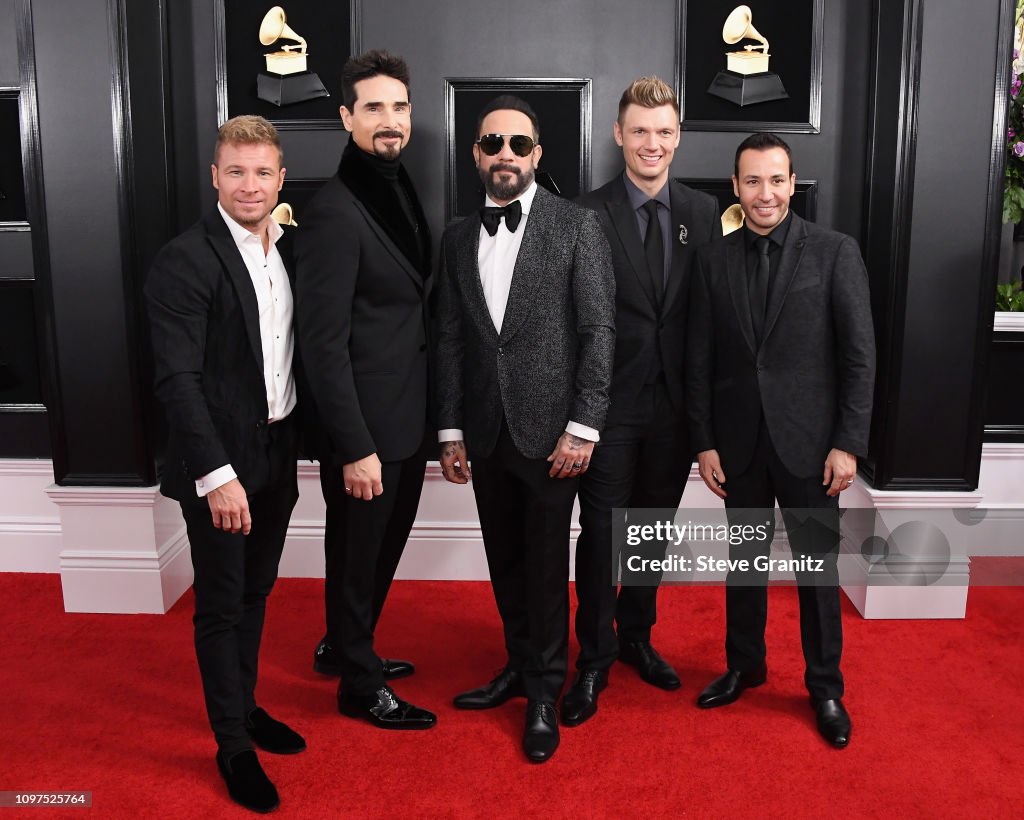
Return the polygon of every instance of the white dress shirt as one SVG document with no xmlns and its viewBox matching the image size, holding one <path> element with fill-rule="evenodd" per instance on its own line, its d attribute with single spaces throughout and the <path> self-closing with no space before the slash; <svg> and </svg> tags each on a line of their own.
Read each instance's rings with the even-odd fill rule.
<svg viewBox="0 0 1024 820">
<path fill-rule="evenodd" d="M 281 226 L 271 219 L 268 228 L 270 243 L 269 252 L 264 253 L 261 237 L 234 221 L 218 202 L 218 208 L 241 255 L 254 287 L 258 307 L 265 387 L 269 412 L 268 422 L 280 421 L 288 416 L 296 405 L 295 383 L 292 368 L 294 341 L 292 325 L 293 313 L 293 301 L 289 278 L 276 244 L 283 234 Z M 196 480 L 197 494 L 201 497 L 237 477 L 231 465 L 227 464 Z"/>
<path fill-rule="evenodd" d="M 500 218 L 498 229 L 492 237 L 481 224 L 479 235 L 478 265 L 481 282 L 486 304 L 496 330 L 500 335 L 515 267 L 537 188 L 535 181 L 518 198 L 522 211 L 522 216 L 515 232 L 509 231 L 504 216 Z M 598 431 L 573 421 L 568 421 L 565 432 L 595 442 L 599 440 Z M 439 430 L 438 442 L 463 440 L 463 431 L 458 429 Z M 485 199 L 485 207 L 500 207 L 488 195 Z"/>
</svg>

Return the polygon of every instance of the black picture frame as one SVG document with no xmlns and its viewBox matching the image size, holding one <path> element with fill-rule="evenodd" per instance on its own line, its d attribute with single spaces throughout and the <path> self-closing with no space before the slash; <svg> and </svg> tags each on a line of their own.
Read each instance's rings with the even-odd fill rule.
<svg viewBox="0 0 1024 820">
<path fill-rule="evenodd" d="M 361 0 L 284 0 L 283 6 L 289 26 L 309 41 L 309 69 L 317 73 L 330 96 L 279 107 L 256 97 L 256 76 L 265 67 L 263 56 L 270 48 L 261 45 L 257 35 L 261 21 L 274 4 L 273 0 L 261 5 L 248 0 L 215 0 L 215 51 L 218 125 L 239 114 L 254 114 L 266 117 L 280 130 L 343 129 L 338 110 L 341 104 L 340 79 L 342 68 L 348 57 L 361 51 Z"/>
<path fill-rule="evenodd" d="M 27 228 L 27 212 L 21 139 L 20 89 L 16 87 L 0 87 L 0 230 L 9 230 Z"/>
<path fill-rule="evenodd" d="M 483 204 L 484 192 L 473 161 L 472 146 L 476 138 L 476 121 L 479 111 L 493 98 L 502 94 L 513 94 L 527 101 L 537 114 L 540 127 L 540 141 L 543 151 L 537 174 L 537 183 L 549 188 L 552 181 L 561 195 L 570 198 L 589 190 L 591 174 L 591 139 L 592 91 L 590 78 L 445 78 L 446 221 L 466 215 Z"/>
<path fill-rule="evenodd" d="M 788 133 L 820 133 L 824 0 L 788 0 L 784 4 L 749 0 L 752 23 L 771 43 L 771 70 L 782 77 L 789 99 L 758 103 L 742 107 L 706 92 L 719 71 L 726 69 L 725 52 L 732 48 L 722 40 L 722 28 L 728 15 L 738 4 L 733 0 L 677 0 L 677 41 L 675 65 L 676 90 L 679 98 L 683 131 L 768 131 Z"/>
<path fill-rule="evenodd" d="M 327 178 L 301 178 L 289 179 L 287 176 L 278 197 L 279 203 L 287 202 L 292 208 L 294 221 L 300 226 L 302 222 L 302 218 L 308 204 L 317 191 L 325 184 Z"/>
<path fill-rule="evenodd" d="M 733 204 L 739 201 L 734 192 L 731 178 L 680 178 L 676 180 L 691 188 L 705 192 L 715 197 L 718 201 L 720 214 Z M 816 220 L 818 193 L 818 180 L 797 180 L 794 194 L 790 201 L 790 209 L 805 220 L 812 222 Z"/>
</svg>

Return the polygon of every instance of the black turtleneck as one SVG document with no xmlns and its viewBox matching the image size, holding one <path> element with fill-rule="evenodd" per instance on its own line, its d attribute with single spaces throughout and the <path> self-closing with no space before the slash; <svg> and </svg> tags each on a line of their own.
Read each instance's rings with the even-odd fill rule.
<svg viewBox="0 0 1024 820">
<path fill-rule="evenodd" d="M 386 159 L 361 149 L 351 136 L 343 152 L 339 173 L 360 200 L 370 208 L 378 222 L 385 225 L 396 239 L 407 232 L 411 232 L 412 247 L 404 250 L 409 259 L 419 267 L 424 276 L 429 275 L 430 245 L 429 231 L 410 179 L 402 166 L 400 158 Z M 379 181 L 386 183 L 386 188 L 392 195 L 384 194 Z"/>
<path fill-rule="evenodd" d="M 388 160 L 372 153 L 367 152 L 358 146 L 353 138 L 350 138 L 346 151 L 351 151 L 363 161 L 367 163 L 369 167 L 387 181 L 396 193 L 404 215 L 417 236 L 417 243 L 420 244 L 419 236 L 420 228 L 416 218 L 415 211 L 405 187 L 400 183 L 399 174 L 401 167 L 400 156 Z"/>
</svg>

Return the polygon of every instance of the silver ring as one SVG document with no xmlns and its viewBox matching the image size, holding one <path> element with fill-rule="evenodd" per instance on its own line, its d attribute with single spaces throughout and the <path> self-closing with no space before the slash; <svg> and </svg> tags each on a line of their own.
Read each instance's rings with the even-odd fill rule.
<svg viewBox="0 0 1024 820">
<path fill-rule="evenodd" d="M 849 485 L 850 484 L 854 483 L 854 480 L 852 479 L 847 479 L 846 483 Z"/>
<path fill-rule="evenodd" d="M 352 490 L 351 487 L 345 487 L 345 492 L 349 494 L 351 494 Z"/>
<path fill-rule="evenodd" d="M 574 470 L 578 470 L 582 468 L 582 462 L 577 462 L 573 464 L 573 468 Z"/>
</svg>

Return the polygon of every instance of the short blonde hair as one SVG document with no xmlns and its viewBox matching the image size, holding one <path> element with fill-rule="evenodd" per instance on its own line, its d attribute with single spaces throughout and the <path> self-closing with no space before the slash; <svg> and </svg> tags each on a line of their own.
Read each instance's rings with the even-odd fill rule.
<svg viewBox="0 0 1024 820">
<path fill-rule="evenodd" d="M 677 98 L 672 88 L 657 76 L 644 76 L 633 81 L 623 93 L 620 99 L 618 109 L 618 121 L 621 126 L 624 113 L 627 107 L 634 104 L 646 108 L 655 108 L 670 104 L 675 111 L 678 119 L 680 111 Z"/>
<path fill-rule="evenodd" d="M 220 147 L 225 144 L 242 145 L 249 145 L 266 144 L 271 145 L 278 150 L 280 164 L 283 164 L 284 157 L 277 129 L 274 125 L 261 116 L 249 115 L 239 115 L 225 121 L 219 128 L 214 154 L 214 165 L 218 162 Z"/>
</svg>

